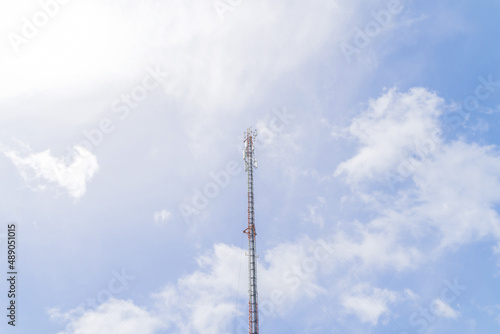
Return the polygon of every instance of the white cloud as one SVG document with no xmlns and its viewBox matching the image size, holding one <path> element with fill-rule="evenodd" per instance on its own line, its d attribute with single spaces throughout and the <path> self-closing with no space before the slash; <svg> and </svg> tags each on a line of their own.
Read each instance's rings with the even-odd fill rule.
<svg viewBox="0 0 500 334">
<path fill-rule="evenodd" d="M 146 67 L 158 65 L 170 75 L 162 87 L 169 96 L 180 99 L 184 104 L 215 113 L 243 110 L 248 99 L 267 92 L 268 82 L 305 61 L 311 55 L 318 51 L 333 28 L 345 19 L 340 10 L 327 11 L 323 3 L 310 4 L 301 2 L 286 3 L 258 1 L 245 1 L 226 14 L 226 20 L 221 20 L 212 1 L 188 1 L 174 0 L 166 2 L 147 0 L 140 3 L 132 1 L 93 1 L 75 2 L 60 6 L 56 16 L 32 38 L 16 52 L 7 40 L 0 44 L 0 71 L 3 75 L 0 84 L 0 100 L 26 97 L 33 93 L 45 96 L 87 96 L 96 92 L 120 96 L 114 91 L 106 89 L 114 84 L 126 94 L 128 86 L 140 79 Z M 21 34 L 24 16 L 32 16 L 42 8 L 34 2 L 31 6 L 7 5 L 5 20 L 0 20 L 0 32 Z M 208 122 L 213 122 L 213 113 L 188 114 L 184 113 L 190 136 L 204 135 Z M 88 117 L 98 117 L 101 110 L 92 105 L 83 115 L 75 114 L 79 120 L 88 121 Z M 59 115 L 68 115 L 68 106 L 48 112 Z M 194 121 L 201 123 L 199 130 Z"/>
<path fill-rule="evenodd" d="M 283 242 L 268 250 L 260 257 L 258 269 L 259 281 L 259 302 L 262 322 L 289 313 L 303 301 L 321 300 L 333 295 L 338 302 L 334 307 L 340 307 L 339 320 L 346 314 L 354 314 L 363 322 L 376 325 L 382 317 L 391 314 L 390 306 L 403 300 L 415 298 L 415 294 L 409 290 L 400 293 L 372 286 L 366 283 L 359 284 L 359 277 L 394 268 L 401 270 L 410 270 L 418 257 L 414 250 L 396 246 L 387 235 L 365 231 L 358 225 L 352 237 L 340 232 L 329 238 L 315 240 L 305 237 L 293 242 Z M 245 333 L 247 329 L 246 317 L 247 307 L 247 259 L 244 249 L 224 244 L 215 244 L 212 251 L 197 257 L 198 268 L 192 273 L 184 276 L 152 295 L 153 308 L 147 311 L 128 302 L 128 307 L 135 310 L 134 319 L 150 324 L 151 328 L 157 324 L 170 332 L 186 334 L 197 333 L 210 334 L 234 332 L 235 322 L 237 333 Z M 75 310 L 64 313 L 57 319 L 82 329 L 80 333 L 87 333 L 96 328 L 90 320 L 110 317 L 119 321 L 109 302 L 95 310 Z M 337 278 L 332 282 L 331 277 Z"/>
<path fill-rule="evenodd" d="M 235 125 L 220 120 L 240 114 L 238 120 L 242 122 L 249 116 L 254 124 L 261 111 L 247 109 L 252 103 L 269 94 L 269 88 L 280 78 L 291 70 L 295 71 L 320 50 L 326 41 L 334 43 L 337 33 L 347 16 L 343 15 L 352 6 L 352 2 L 345 2 L 342 9 L 326 10 L 327 4 L 322 1 L 306 2 L 289 2 L 243 1 L 232 10 L 227 12 L 223 21 L 219 17 L 212 1 L 177 1 L 157 2 L 151 8 L 134 11 L 134 15 L 149 37 L 143 42 L 153 60 L 170 74 L 164 86 L 166 93 L 189 106 L 181 118 L 188 138 L 190 151 L 198 158 L 216 157 L 219 153 L 217 142 L 212 142 L 220 136 L 207 136 L 207 129 L 216 129 L 222 133 L 233 131 Z M 270 132 L 265 144 L 275 143 L 277 132 Z"/>
<path fill-rule="evenodd" d="M 454 310 L 450 305 L 440 299 L 434 299 L 431 303 L 432 310 L 434 314 L 440 317 L 456 319 L 460 315 L 458 311 Z"/>
<path fill-rule="evenodd" d="M 324 293 L 324 289 L 317 284 L 318 274 L 318 269 L 322 263 L 318 259 L 314 257 L 314 250 L 318 243 L 308 238 L 303 238 L 294 242 L 283 242 L 265 252 L 265 260 L 259 268 L 260 295 L 265 299 L 272 300 L 272 307 L 275 312 L 280 313 L 287 309 L 297 301 L 302 298 L 313 298 L 320 294 Z M 273 298 L 275 294 L 284 295 L 280 298 Z M 334 259 L 332 257 L 328 257 L 326 261 Z"/>
<path fill-rule="evenodd" d="M 64 95 L 70 92 L 78 94 L 79 89 L 84 91 L 91 86 L 102 88 L 103 81 L 107 81 L 110 73 L 121 78 L 140 69 L 143 49 L 136 47 L 140 37 L 137 31 L 123 15 L 119 15 L 121 8 L 110 1 L 88 1 L 83 3 L 73 2 L 63 5 L 57 6 L 58 2 L 53 2 L 58 8 L 54 16 L 49 19 L 47 25 L 35 29 L 35 33 L 16 48 L 9 41 L 0 46 L 4 48 L 0 54 L 0 70 L 4 75 L 0 84 L 0 98 L 23 97 L 28 93 L 38 93 Z M 31 20 L 36 13 L 44 13 L 39 2 L 27 6 L 12 3 L 8 5 L 9 19 L 0 22 L 0 31 L 11 34 L 16 34 L 22 38 L 23 16 Z M 93 24 L 88 24 L 91 16 Z M 97 52 L 104 49 L 108 52 Z"/>
<path fill-rule="evenodd" d="M 238 333 L 244 333 L 248 330 L 246 313 L 247 309 L 246 299 L 248 287 L 246 271 L 248 259 L 244 249 L 224 244 L 215 244 L 212 252 L 197 258 L 198 269 L 192 273 L 181 278 L 174 284 L 169 284 L 163 289 L 151 296 L 155 306 L 149 311 L 135 305 L 130 301 L 122 301 L 111 299 L 94 310 L 90 309 L 86 310 L 77 309 L 62 313 L 56 309 L 52 309 L 49 313 L 51 317 L 79 330 L 73 333 L 96 333 L 97 327 L 105 323 L 102 333 L 114 333 L 126 315 L 132 327 L 145 323 L 145 330 L 139 332 L 150 333 L 156 328 L 165 328 L 171 332 L 187 334 L 195 333 L 214 334 L 233 332 L 235 317 L 238 319 L 237 326 Z M 302 298 L 311 298 L 325 291 L 313 282 L 317 275 L 316 271 L 303 271 L 296 274 L 295 268 L 300 266 L 307 257 L 307 248 L 313 244 L 305 239 L 296 245 L 290 243 L 282 244 L 266 252 L 265 261 L 261 261 L 258 268 L 259 280 L 259 298 L 262 319 L 272 318 L 288 309 Z M 279 301 L 275 296 L 280 291 Z"/>
<path fill-rule="evenodd" d="M 340 164 L 335 175 L 344 177 L 359 197 L 364 210 L 368 206 L 374 217 L 366 223 L 352 223 L 352 229 L 341 228 L 335 237 L 335 245 L 347 251 L 347 259 L 360 259 L 362 267 L 369 268 L 371 264 L 379 270 L 385 268 L 403 270 L 418 268 L 424 261 L 432 261 L 447 251 L 454 250 L 468 243 L 492 237 L 500 241 L 500 218 L 496 209 L 500 201 L 500 152 L 497 146 L 485 146 L 460 140 L 445 140 L 441 137 L 438 117 L 443 103 L 441 98 L 421 88 L 415 88 L 404 94 L 393 90 L 371 103 L 368 111 L 353 121 L 349 132 L 362 143 L 354 157 Z M 386 304 L 367 301 L 357 294 L 347 294 L 343 300 L 343 306 L 360 317 L 364 321 L 375 324 L 379 315 L 386 311 Z M 396 169 L 404 158 L 411 164 L 411 172 L 406 175 L 406 183 L 401 185 L 395 192 L 371 181 L 384 180 L 385 172 Z M 455 319 L 461 314 L 441 300 L 434 300 L 432 304 L 439 316 Z M 433 141 L 432 147 L 427 146 L 422 154 L 418 154 L 418 142 Z M 412 300 L 417 298 L 417 294 L 406 292 L 406 299 Z"/>
<path fill-rule="evenodd" d="M 355 263 L 359 271 L 382 270 L 391 270 L 402 271 L 414 269 L 423 261 L 423 255 L 419 249 L 413 245 L 404 243 L 399 229 L 393 228 L 397 221 L 397 217 L 385 217 L 381 219 L 372 221 L 370 224 L 365 225 L 355 222 L 348 224 L 340 225 L 339 232 L 335 233 L 330 241 L 330 245 L 340 250 L 343 259 Z"/>
<path fill-rule="evenodd" d="M 160 223 L 165 222 L 171 219 L 172 215 L 173 214 L 169 211 L 165 210 L 160 210 L 162 211 L 158 211 L 154 212 L 154 220 L 156 223 Z"/>
<path fill-rule="evenodd" d="M 175 79 L 184 89 L 194 102 L 215 112 L 215 105 L 227 106 L 227 102 L 241 106 L 252 94 L 259 93 L 265 78 L 290 69 L 299 64 L 319 47 L 337 21 L 331 19 L 331 15 L 340 17 L 340 12 L 326 13 L 323 5 L 313 6 L 302 3 L 245 2 L 226 14 L 226 19 L 221 21 L 212 2 L 192 2 L 175 1 L 157 8 L 157 13 L 145 13 L 144 19 L 153 22 L 166 22 L 165 26 L 159 27 L 155 25 L 151 32 L 154 37 L 160 37 L 163 42 L 160 48 L 164 51 L 162 57 Z M 298 13 L 302 14 L 299 20 L 289 18 Z M 161 16 L 159 20 L 151 20 L 150 15 Z"/>
<path fill-rule="evenodd" d="M 325 227 L 324 226 L 324 220 L 323 216 L 319 213 L 317 212 L 326 207 L 326 199 L 320 196 L 316 199 L 318 200 L 318 204 L 314 205 L 307 205 L 308 215 L 304 215 L 304 220 L 313 224 L 317 225 L 321 228 Z"/>
<path fill-rule="evenodd" d="M 246 295 L 246 275 L 239 272 L 238 268 L 244 271 L 246 266 L 242 261 L 246 260 L 243 249 L 218 243 L 209 254 L 198 257 L 197 262 L 199 267 L 196 271 L 179 279 L 175 284 L 168 284 L 164 289 L 152 295 L 153 309 L 148 311 L 144 308 L 136 306 L 130 301 L 117 300 L 113 299 L 101 305 L 96 309 L 81 310 L 77 309 L 63 313 L 52 310 L 50 314 L 54 320 L 59 320 L 78 330 L 70 333 L 98 333 L 101 327 L 101 334 L 116 333 L 123 327 L 122 331 L 127 327 L 127 333 L 152 333 L 161 328 L 170 332 L 186 334 L 196 333 L 211 334 L 225 333 L 230 331 L 235 316 L 240 315 L 243 320 L 244 315 L 239 313 L 237 301 L 234 297 L 237 293 Z"/>
<path fill-rule="evenodd" d="M 500 240 L 500 218 L 494 207 L 500 202 L 500 195 L 497 190 L 500 185 L 500 156 L 497 148 L 480 146 L 476 144 L 468 144 L 460 141 L 456 141 L 447 144 L 436 154 L 435 158 L 424 161 L 414 177 L 416 188 L 414 203 L 408 203 L 412 206 L 408 214 L 418 218 L 421 223 L 425 222 L 440 232 L 440 247 L 455 246 L 480 239 L 490 234 Z"/>
<path fill-rule="evenodd" d="M 304 237 L 294 242 L 281 243 L 270 249 L 260 259 L 258 269 L 260 318 L 264 323 L 278 316 L 284 316 L 306 301 L 319 300 L 334 295 L 337 302 L 332 306 L 341 308 L 336 320 L 340 320 L 347 314 L 353 314 L 361 320 L 374 326 L 391 314 L 391 306 L 404 300 L 416 298 L 414 293 L 409 290 L 398 292 L 376 287 L 366 283 L 359 283 L 357 274 L 363 275 L 395 266 L 408 267 L 406 260 L 399 264 L 397 258 L 404 255 L 386 253 L 391 247 L 383 248 L 383 237 L 374 244 L 369 233 L 364 237 L 354 236 L 352 240 L 344 236 L 314 240 Z M 153 303 L 150 309 L 134 305 L 131 301 L 120 301 L 112 299 L 95 309 L 82 310 L 77 309 L 62 313 L 56 310 L 50 312 L 52 318 L 79 330 L 70 333 L 90 333 L 96 330 L 98 325 L 106 324 L 103 334 L 118 330 L 126 314 L 131 327 L 144 325 L 143 333 L 154 333 L 155 329 L 184 334 L 201 333 L 205 334 L 234 333 L 247 333 L 247 259 L 244 249 L 224 244 L 215 244 L 212 251 L 197 257 L 198 268 L 192 273 L 180 278 L 173 284 L 169 284 L 160 291 L 151 295 Z M 354 267 L 356 280 L 351 275 Z M 326 287 L 321 286 L 319 282 L 326 282 Z M 332 282 L 331 277 L 337 278 Z"/>
<path fill-rule="evenodd" d="M 133 334 L 137 333 L 152 334 L 157 332 L 157 330 L 163 328 L 162 322 L 148 311 L 135 305 L 130 301 L 119 300 L 112 298 L 99 306 L 94 310 L 78 310 L 62 313 L 57 309 L 53 309 L 49 310 L 49 314 L 52 320 L 57 321 L 62 321 L 66 323 L 65 331 L 61 331 L 57 334 L 93 334 L 97 333 L 106 334 L 118 333 L 125 334 Z"/>
<path fill-rule="evenodd" d="M 368 322 L 376 326 L 381 316 L 390 314 L 389 306 L 388 305 L 397 301 L 398 297 L 396 293 L 385 289 L 373 288 L 365 284 L 356 286 L 350 291 L 342 295 L 341 302 L 347 313 L 354 314 L 363 322 Z"/>
<path fill-rule="evenodd" d="M 66 190 L 70 195 L 76 199 L 82 198 L 86 191 L 86 185 L 94 175 L 98 168 L 97 158 L 93 154 L 83 147 L 75 146 L 71 163 L 63 157 L 55 157 L 51 155 L 50 150 L 43 151 L 38 153 L 32 153 L 28 146 L 24 149 L 28 151 L 27 156 L 23 158 L 18 152 L 3 148 L 0 149 L 12 162 L 16 167 L 22 178 L 27 182 L 28 186 L 35 190 L 43 190 L 50 186 L 57 186 Z"/>
<path fill-rule="evenodd" d="M 405 289 L 404 292 L 404 296 L 408 299 L 412 301 L 416 300 L 420 297 L 418 295 L 414 293 L 411 289 Z"/>
<path fill-rule="evenodd" d="M 435 146 L 440 140 L 437 119 L 440 114 L 443 100 L 435 94 L 430 92 L 423 88 L 412 88 L 406 93 L 399 92 L 395 89 L 390 90 L 378 99 L 370 101 L 368 110 L 354 120 L 349 128 L 350 133 L 362 146 L 354 157 L 340 164 L 334 175 L 345 175 L 348 182 L 356 183 L 378 177 L 395 166 L 413 150 L 416 154 L 431 142 Z"/>
<path fill-rule="evenodd" d="M 500 202 L 500 196 L 497 190 L 500 185 L 500 155 L 497 147 L 491 146 L 482 146 L 460 140 L 445 141 L 441 138 L 438 118 L 443 102 L 441 98 L 421 88 L 414 88 L 403 94 L 392 90 L 375 101 L 371 101 L 369 110 L 353 121 L 349 131 L 362 143 L 358 154 L 337 166 L 336 175 L 344 175 L 347 182 L 366 185 L 357 194 L 379 214 L 379 218 L 373 220 L 371 226 L 392 229 L 393 245 L 400 244 L 403 233 L 407 234 L 412 233 L 413 241 L 426 238 L 428 243 L 433 243 L 436 251 L 456 246 L 492 235 L 500 240 L 500 219 L 494 207 Z M 392 170 L 412 183 L 406 188 L 400 189 L 397 194 L 393 194 L 387 189 L 370 190 L 368 181 L 374 180 L 385 181 L 385 173 Z M 396 167 L 406 166 L 404 172 Z M 432 230 L 432 236 L 427 235 Z"/>
</svg>

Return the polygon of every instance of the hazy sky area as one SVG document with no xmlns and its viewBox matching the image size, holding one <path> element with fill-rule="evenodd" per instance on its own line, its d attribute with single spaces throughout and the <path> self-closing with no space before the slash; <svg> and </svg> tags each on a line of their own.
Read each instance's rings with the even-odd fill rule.
<svg viewBox="0 0 500 334">
<path fill-rule="evenodd" d="M 0 0 L 0 235 L 2 332 L 66 334 L 248 334 L 248 282 L 247 235 L 247 182 L 242 157 L 243 133 L 250 126 L 259 130 L 255 145 L 258 167 L 254 175 L 260 321 L 260 334 L 414 334 L 497 333 L 500 327 L 500 113 L 500 1 L 329 0 L 286 1 L 240 0 L 26 0 L 16 1 Z M 8 324 L 7 225 L 17 223 L 17 304 L 16 329 Z"/>
</svg>

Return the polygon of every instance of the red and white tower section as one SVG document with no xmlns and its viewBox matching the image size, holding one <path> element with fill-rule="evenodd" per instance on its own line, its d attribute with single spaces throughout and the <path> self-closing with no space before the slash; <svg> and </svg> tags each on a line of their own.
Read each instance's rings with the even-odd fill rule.
<svg viewBox="0 0 500 334">
<path fill-rule="evenodd" d="M 255 226 L 254 203 L 253 178 L 253 172 L 254 168 L 257 168 L 257 160 L 255 156 L 254 143 L 258 132 L 248 128 L 245 134 L 243 158 L 245 162 L 245 170 L 248 176 L 248 226 L 243 232 L 247 234 L 249 242 L 248 241 L 249 277 L 249 334 L 259 334 L 258 308 L 257 272 L 256 251 L 256 231 Z"/>
</svg>

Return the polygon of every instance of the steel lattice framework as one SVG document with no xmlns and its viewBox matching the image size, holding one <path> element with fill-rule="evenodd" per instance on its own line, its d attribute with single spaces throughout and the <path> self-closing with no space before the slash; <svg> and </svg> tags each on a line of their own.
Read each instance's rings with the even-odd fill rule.
<svg viewBox="0 0 500 334">
<path fill-rule="evenodd" d="M 256 235 L 254 211 L 253 173 L 253 169 L 257 167 L 257 160 L 255 156 L 254 143 L 258 131 L 253 131 L 250 127 L 244 135 L 245 148 L 243 154 L 243 158 L 245 161 L 245 170 L 248 175 L 248 227 L 243 232 L 248 235 L 249 242 L 248 246 L 249 252 L 248 254 L 249 262 L 249 334 L 259 334 L 258 307 L 257 274 L 256 249 Z"/>
</svg>

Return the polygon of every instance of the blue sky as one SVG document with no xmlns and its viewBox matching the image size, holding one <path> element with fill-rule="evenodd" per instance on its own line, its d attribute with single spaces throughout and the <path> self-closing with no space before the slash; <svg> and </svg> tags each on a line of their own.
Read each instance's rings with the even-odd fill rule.
<svg viewBox="0 0 500 334">
<path fill-rule="evenodd" d="M 18 225 L 18 332 L 68 334 L 246 333 L 247 314 L 246 201 L 246 178 L 242 161 L 243 133 L 250 125 L 260 131 L 255 145 L 259 166 L 255 173 L 255 191 L 261 333 L 493 333 L 500 327 L 500 295 L 497 288 L 500 272 L 500 142 L 498 134 L 500 115 L 500 47 L 497 42 L 499 4 L 493 1 L 361 1 L 325 0 L 272 2 L 266 1 L 117 1 L 24 1 L 3 4 L 0 13 L 0 165 L 2 238 L 10 221 Z M 5 321 L 1 325 L 7 332 L 14 331 Z"/>
</svg>

